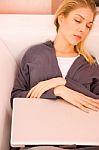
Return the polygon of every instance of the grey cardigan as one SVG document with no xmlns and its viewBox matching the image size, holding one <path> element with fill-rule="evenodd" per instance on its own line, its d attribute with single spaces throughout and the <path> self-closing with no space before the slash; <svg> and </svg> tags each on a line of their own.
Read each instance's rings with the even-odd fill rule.
<svg viewBox="0 0 99 150">
<path fill-rule="evenodd" d="M 33 46 L 28 49 L 23 57 L 20 68 L 17 75 L 13 89 L 11 95 L 11 105 L 13 102 L 13 98 L 18 97 L 26 97 L 27 94 L 30 89 L 34 86 L 41 81 L 46 80 L 57 77 L 62 77 L 62 74 L 58 65 L 58 64 L 55 51 L 53 44 L 53 42 L 49 41 L 46 42 L 38 45 Z M 98 64 L 94 64 L 90 65 L 84 58 L 83 56 L 79 56 L 74 62 L 70 68 L 66 76 L 66 81 L 67 81 L 65 86 L 82 93 L 86 95 L 94 98 L 97 99 L 99 98 L 99 66 Z M 57 99 L 53 92 L 53 89 L 51 89 L 47 91 L 40 97 L 44 98 L 51 99 Z"/>
</svg>

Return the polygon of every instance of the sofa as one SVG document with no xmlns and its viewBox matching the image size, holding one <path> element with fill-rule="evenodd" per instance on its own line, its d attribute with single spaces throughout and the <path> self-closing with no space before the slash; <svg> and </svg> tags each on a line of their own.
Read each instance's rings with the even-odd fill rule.
<svg viewBox="0 0 99 150">
<path fill-rule="evenodd" d="M 10 139 L 11 119 L 11 111 L 10 100 L 11 92 L 14 82 L 18 66 L 19 67 L 21 59 L 27 48 L 31 45 L 39 43 L 44 42 L 51 39 L 52 40 L 54 39 L 56 32 L 55 27 L 53 23 L 54 19 L 54 15 L 26 15 L 4 14 L 0 14 L 0 150 L 9 150 L 10 144 Z M 99 15 L 97 15 L 94 25 L 94 26 L 85 43 L 86 48 L 96 57 L 98 62 L 99 62 Z"/>
</svg>

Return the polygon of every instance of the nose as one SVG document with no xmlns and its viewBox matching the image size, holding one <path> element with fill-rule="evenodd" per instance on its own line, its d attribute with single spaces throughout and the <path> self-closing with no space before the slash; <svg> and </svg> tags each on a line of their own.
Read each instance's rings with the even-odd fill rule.
<svg viewBox="0 0 99 150">
<path fill-rule="evenodd" d="M 81 32 L 85 32 L 86 28 L 86 24 L 81 24 L 79 30 Z"/>
</svg>

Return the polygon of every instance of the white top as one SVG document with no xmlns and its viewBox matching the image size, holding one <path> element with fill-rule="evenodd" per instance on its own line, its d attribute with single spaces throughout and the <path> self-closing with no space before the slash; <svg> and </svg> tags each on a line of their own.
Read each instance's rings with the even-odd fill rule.
<svg viewBox="0 0 99 150">
<path fill-rule="evenodd" d="M 79 55 L 78 55 L 74 57 L 57 57 L 58 64 L 61 71 L 63 77 L 65 78 L 68 71 L 73 63 L 78 56 L 79 58 Z"/>
</svg>

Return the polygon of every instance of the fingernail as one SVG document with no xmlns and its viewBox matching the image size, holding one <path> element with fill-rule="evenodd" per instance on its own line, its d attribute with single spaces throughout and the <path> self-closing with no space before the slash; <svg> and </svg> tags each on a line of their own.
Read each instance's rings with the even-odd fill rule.
<svg viewBox="0 0 99 150">
<path fill-rule="evenodd" d="M 87 108 L 86 111 L 85 109 L 86 113 L 89 113 L 89 110 Z"/>
</svg>

